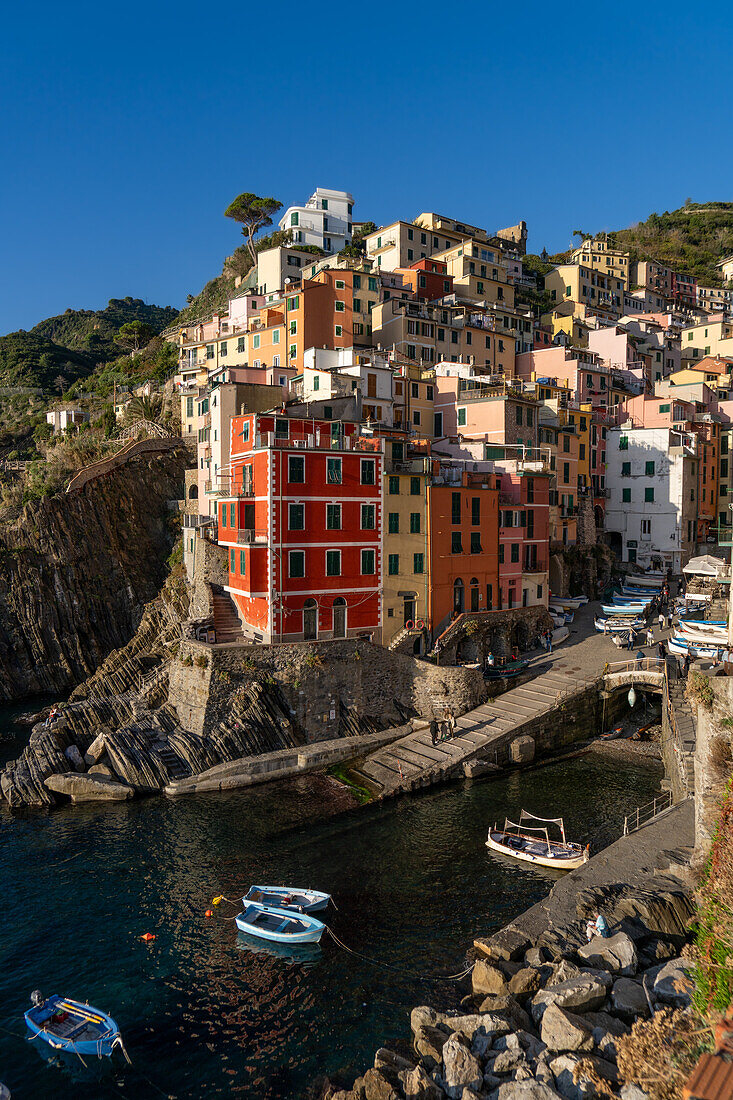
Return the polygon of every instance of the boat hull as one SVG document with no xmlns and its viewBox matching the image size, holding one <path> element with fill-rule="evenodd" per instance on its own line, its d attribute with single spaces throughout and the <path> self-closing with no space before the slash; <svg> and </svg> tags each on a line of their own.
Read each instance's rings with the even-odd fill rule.
<svg viewBox="0 0 733 1100">
<path fill-rule="evenodd" d="M 54 995 L 46 999 L 42 1005 L 32 1007 L 24 1015 L 31 1039 L 43 1042 L 54 1050 L 85 1056 L 110 1057 L 116 1046 L 121 1045 L 121 1037 L 117 1025 L 111 1016 L 87 1004 Z M 68 1034 L 60 1034 L 52 1029 L 52 1016 L 65 1013 L 69 1022 Z M 89 1032 L 96 1032 L 94 1038 Z"/>
<path fill-rule="evenodd" d="M 641 616 L 645 613 L 647 605 L 634 604 L 624 605 L 601 605 L 601 609 L 607 617 L 627 616 L 634 618 Z"/>
<path fill-rule="evenodd" d="M 292 911 L 250 903 L 247 910 L 234 918 L 237 928 L 243 933 L 275 943 L 288 944 L 311 944 L 319 942 L 326 926 L 313 917 L 305 914 L 296 914 Z M 272 920 L 269 925 L 261 919 L 257 919 L 256 914 L 250 911 L 257 909 L 261 913 L 280 920 Z"/>
<path fill-rule="evenodd" d="M 269 907 L 285 909 L 308 913 L 326 910 L 332 896 L 324 892 L 301 888 L 265 885 L 251 887 L 247 895 L 242 899 L 245 907 L 255 901 Z"/>
<path fill-rule="evenodd" d="M 557 870 L 568 871 L 576 869 L 584 864 L 588 858 L 588 852 L 582 850 L 576 855 L 566 858 L 560 858 L 550 855 L 544 855 L 527 851 L 515 850 L 495 838 L 490 831 L 485 845 L 491 850 L 529 864 L 546 868 L 551 868 Z"/>
</svg>

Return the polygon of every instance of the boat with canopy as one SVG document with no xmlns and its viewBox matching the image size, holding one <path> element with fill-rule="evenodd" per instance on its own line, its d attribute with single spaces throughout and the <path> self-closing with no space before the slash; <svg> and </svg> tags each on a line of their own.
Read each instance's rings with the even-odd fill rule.
<svg viewBox="0 0 733 1100">
<path fill-rule="evenodd" d="M 519 823 L 513 823 L 507 817 L 502 830 L 496 824 L 489 831 L 486 845 L 489 849 L 531 864 L 568 871 L 579 867 L 589 859 L 589 846 L 584 847 L 566 840 L 563 818 L 545 819 L 532 814 L 522 809 Z M 550 839 L 550 826 L 556 826 L 560 834 L 560 839 Z M 524 824 L 532 821 L 542 823 L 538 825 Z"/>
</svg>

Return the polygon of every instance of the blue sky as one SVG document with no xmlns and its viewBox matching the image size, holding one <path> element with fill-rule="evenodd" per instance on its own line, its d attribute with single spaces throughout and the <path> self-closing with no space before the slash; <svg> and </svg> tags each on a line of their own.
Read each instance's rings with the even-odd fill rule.
<svg viewBox="0 0 733 1100">
<path fill-rule="evenodd" d="M 240 243 L 239 229 L 222 215 L 231 198 L 245 190 L 278 197 L 285 204 L 303 201 L 317 185 L 350 189 L 356 198 L 355 217 L 383 224 L 433 209 L 491 229 L 527 220 L 530 250 L 567 248 L 573 229 L 621 228 L 686 200 L 733 199 L 733 96 L 730 91 L 732 11 L 725 3 L 584 4 L 435 2 L 359 5 L 282 3 L 276 7 L 129 1 L 121 6 L 71 2 L 12 6 L 5 11 L 0 46 L 0 250 L 0 333 L 23 327 L 68 308 L 102 308 L 110 297 L 134 296 L 179 307 L 221 268 L 222 259 Z"/>
</svg>

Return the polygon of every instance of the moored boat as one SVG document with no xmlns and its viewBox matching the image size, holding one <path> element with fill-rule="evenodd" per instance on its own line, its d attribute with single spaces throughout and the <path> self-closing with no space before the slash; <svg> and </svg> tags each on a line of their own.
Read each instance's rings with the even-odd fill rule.
<svg viewBox="0 0 733 1100">
<path fill-rule="evenodd" d="M 645 620 L 640 618 L 633 619 L 627 618 L 616 618 L 612 617 L 604 618 L 597 616 L 594 620 L 594 625 L 597 632 L 604 633 L 628 632 L 630 629 L 637 630 L 642 629 L 645 625 Z"/>
<path fill-rule="evenodd" d="M 563 870 L 571 870 L 580 866 L 589 859 L 589 848 L 566 841 L 563 819 L 544 819 L 522 810 L 519 823 L 513 823 L 507 817 L 502 830 L 495 825 L 489 832 L 485 846 L 494 851 L 531 864 Z M 560 839 L 550 840 L 548 826 L 556 825 L 560 832 Z M 541 826 L 525 825 L 524 821 L 533 821 L 542 822 Z"/>
<path fill-rule="evenodd" d="M 327 907 L 331 899 L 331 894 L 315 890 L 292 887 L 265 885 L 260 886 L 251 886 L 246 896 L 242 899 L 245 906 L 253 902 L 269 907 L 289 909 L 307 913 L 323 910 Z"/>
<path fill-rule="evenodd" d="M 310 943 L 318 943 L 326 926 L 314 917 L 304 913 L 297 913 L 284 909 L 264 906 L 252 901 L 242 913 L 235 917 L 236 926 L 241 932 L 275 942 L 299 944 Z"/>
<path fill-rule="evenodd" d="M 110 1057 L 117 1046 L 124 1051 L 119 1028 L 111 1016 L 90 1005 L 57 995 L 44 999 L 38 990 L 31 995 L 32 1007 L 24 1013 L 25 1023 L 31 1033 L 30 1040 L 37 1039 L 46 1043 L 55 1050 L 85 1056 Z"/>
<path fill-rule="evenodd" d="M 606 617 L 626 616 L 637 617 L 645 614 L 647 606 L 646 604 L 635 603 L 631 604 L 621 604 L 601 605 L 601 609 Z"/>
<path fill-rule="evenodd" d="M 679 635 L 675 635 L 668 640 L 667 647 L 669 652 L 676 655 L 685 656 L 689 655 L 691 658 L 719 659 L 726 648 L 724 645 L 712 645 L 708 643 L 688 641 Z"/>
</svg>

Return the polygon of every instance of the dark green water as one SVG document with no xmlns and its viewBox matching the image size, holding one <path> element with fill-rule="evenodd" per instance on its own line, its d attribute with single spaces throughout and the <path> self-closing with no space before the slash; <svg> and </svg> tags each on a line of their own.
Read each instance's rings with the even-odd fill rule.
<svg viewBox="0 0 733 1100">
<path fill-rule="evenodd" d="M 172 801 L 158 798 L 102 809 L 81 806 L 46 815 L 12 816 L 0 810 L 0 879 L 4 909 L 0 984 L 0 1079 L 12 1089 L 14 1099 L 68 1095 L 81 1100 L 221 1097 L 300 1098 L 315 1075 L 342 1070 L 353 1076 L 368 1067 L 378 1046 L 408 1035 L 408 1013 L 416 1003 L 455 1006 L 466 988 L 406 978 L 343 953 L 326 936 L 315 956 L 296 962 L 246 947 L 228 915 L 237 910 L 223 905 L 212 921 L 202 915 L 215 894 L 237 897 L 252 882 L 282 882 L 332 891 L 338 906 L 326 919 L 342 941 L 381 961 L 429 975 L 460 971 L 472 939 L 501 925 L 549 892 L 551 878 L 490 857 L 484 845 L 488 825 L 525 807 L 541 815 L 564 815 L 570 838 L 590 842 L 594 851 L 618 837 L 625 812 L 654 796 L 661 773 L 589 756 L 489 783 L 455 786 L 319 822 L 319 804 L 308 782 Z M 112 1012 L 122 1030 L 134 1066 L 99 1075 L 98 1070 L 48 1065 L 24 1035 L 22 1014 L 35 987 L 80 998 Z M 150 945 L 139 940 L 146 931 L 157 937 Z"/>
</svg>

